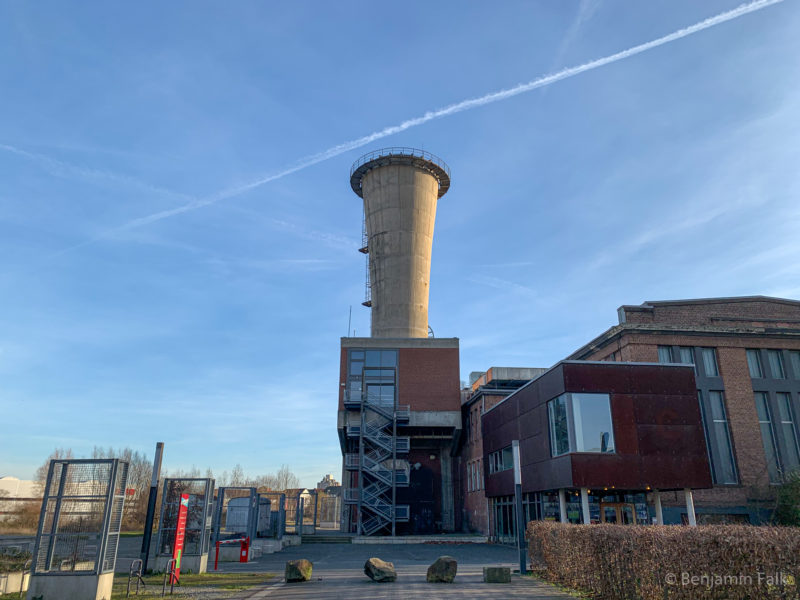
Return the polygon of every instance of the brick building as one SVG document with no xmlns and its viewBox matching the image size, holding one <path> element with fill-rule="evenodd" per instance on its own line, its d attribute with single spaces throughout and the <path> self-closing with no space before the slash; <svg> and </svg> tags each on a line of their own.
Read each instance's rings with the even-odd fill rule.
<svg viewBox="0 0 800 600">
<path fill-rule="evenodd" d="M 544 373 L 546 369 L 534 368 L 490 367 L 487 372 L 475 373 L 470 386 L 462 391 L 462 411 L 463 431 L 459 456 L 459 488 L 462 492 L 460 509 L 463 531 L 482 533 L 487 532 L 489 527 L 488 503 L 485 493 L 484 458 L 481 423 L 481 415 L 535 377 Z"/>
<path fill-rule="evenodd" d="M 576 360 L 627 361 L 693 364 L 714 483 L 713 488 L 695 493 L 699 522 L 742 521 L 757 523 L 767 517 L 774 497 L 774 487 L 787 472 L 797 468 L 800 461 L 798 418 L 800 406 L 800 301 L 754 296 L 746 297 L 649 302 L 637 306 L 623 306 L 618 310 L 619 322 L 568 357 Z M 665 519 L 675 522 L 681 519 L 680 497 L 665 496 Z"/>
<path fill-rule="evenodd" d="M 339 437 L 344 460 L 343 475 L 345 510 L 342 527 L 344 531 L 363 535 L 380 534 L 425 534 L 454 531 L 459 526 L 455 506 L 453 458 L 462 432 L 460 403 L 459 346 L 456 338 L 342 338 L 338 424 Z"/>
<path fill-rule="evenodd" d="M 483 448 L 487 465 L 485 491 L 489 504 L 489 535 L 501 541 L 516 541 L 516 522 L 514 452 L 518 450 L 521 502 L 524 520 L 557 520 L 575 523 L 664 523 L 661 498 L 674 492 L 682 497 L 690 523 L 694 521 L 693 494 L 712 485 L 702 420 L 695 392 L 695 381 L 692 366 L 608 362 L 562 361 L 487 410 L 482 417 Z"/>
</svg>

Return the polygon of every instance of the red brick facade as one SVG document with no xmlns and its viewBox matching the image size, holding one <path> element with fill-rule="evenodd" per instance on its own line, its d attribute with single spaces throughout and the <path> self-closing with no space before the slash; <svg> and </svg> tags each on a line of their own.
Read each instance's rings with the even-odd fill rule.
<svg viewBox="0 0 800 600">
<path fill-rule="evenodd" d="M 625 306 L 620 309 L 620 325 L 613 327 L 568 358 L 584 360 L 609 360 L 637 362 L 659 362 L 658 346 L 678 346 L 715 348 L 724 394 L 733 452 L 739 475 L 739 483 L 735 485 L 716 485 L 710 490 L 697 490 L 695 497 L 697 507 L 749 507 L 755 510 L 768 508 L 773 492 L 768 479 L 766 458 L 754 400 L 754 389 L 747 364 L 746 349 L 767 349 L 800 350 L 800 302 L 757 297 L 727 299 L 645 303 L 641 306 Z M 682 498 L 664 497 L 665 504 L 681 504 Z"/>
</svg>

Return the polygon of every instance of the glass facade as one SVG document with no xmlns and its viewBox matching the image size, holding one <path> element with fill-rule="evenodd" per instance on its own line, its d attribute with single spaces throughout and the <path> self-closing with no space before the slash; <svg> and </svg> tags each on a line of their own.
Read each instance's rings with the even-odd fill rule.
<svg viewBox="0 0 800 600">
<path fill-rule="evenodd" d="M 615 452 L 613 426 L 610 409 L 610 399 L 608 394 L 566 393 L 548 402 L 548 409 L 551 455 L 558 456 L 571 452 L 612 453 Z"/>
<path fill-rule="evenodd" d="M 650 519 L 645 492 L 617 492 L 592 490 L 589 495 L 589 511 L 591 523 L 602 523 L 649 524 Z M 490 497 L 490 535 L 494 540 L 505 543 L 516 543 L 516 509 L 514 495 Z M 559 497 L 557 491 L 524 493 L 522 498 L 525 523 L 535 520 L 560 521 Z M 576 524 L 582 523 L 582 510 L 579 490 L 569 489 L 565 491 L 567 521 Z"/>
</svg>

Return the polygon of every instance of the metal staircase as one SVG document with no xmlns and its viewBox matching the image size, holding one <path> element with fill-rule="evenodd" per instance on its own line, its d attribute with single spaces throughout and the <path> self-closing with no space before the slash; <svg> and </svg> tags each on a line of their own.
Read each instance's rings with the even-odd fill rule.
<svg viewBox="0 0 800 600">
<path fill-rule="evenodd" d="M 409 476 L 407 461 L 397 458 L 409 452 L 409 437 L 397 437 L 397 423 L 408 420 L 408 407 L 397 407 L 393 392 L 391 397 L 381 396 L 381 384 L 388 385 L 394 391 L 395 377 L 394 369 L 364 367 L 364 385 L 360 405 L 360 426 L 348 427 L 348 435 L 358 436 L 358 454 L 349 454 L 344 461 L 347 469 L 358 470 L 359 487 L 344 501 L 358 504 L 358 526 L 360 535 L 370 535 L 383 531 L 394 534 L 396 521 L 408 521 L 408 506 L 396 506 L 396 487 L 408 486 Z"/>
</svg>

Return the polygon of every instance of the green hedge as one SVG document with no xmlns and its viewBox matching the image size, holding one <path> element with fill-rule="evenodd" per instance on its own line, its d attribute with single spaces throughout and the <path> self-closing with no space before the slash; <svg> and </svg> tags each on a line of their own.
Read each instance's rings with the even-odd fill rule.
<svg viewBox="0 0 800 600">
<path fill-rule="evenodd" d="M 578 525 L 535 521 L 528 524 L 527 533 L 531 562 L 534 568 L 544 569 L 547 579 L 605 600 L 725 599 L 730 600 L 779 599 L 798 598 L 800 588 L 796 584 L 800 575 L 800 527 L 758 527 L 741 525 L 685 526 Z"/>
</svg>

